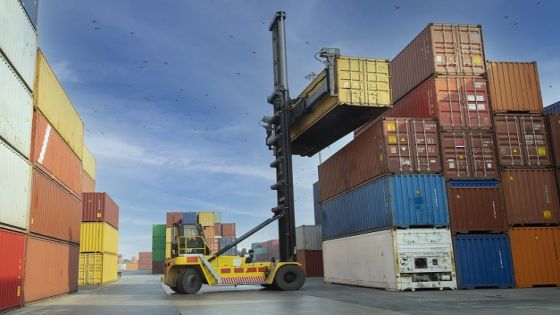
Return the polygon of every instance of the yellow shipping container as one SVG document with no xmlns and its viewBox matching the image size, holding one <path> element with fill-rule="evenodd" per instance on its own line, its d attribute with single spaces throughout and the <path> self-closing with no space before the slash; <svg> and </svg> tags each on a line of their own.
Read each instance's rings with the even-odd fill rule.
<svg viewBox="0 0 560 315">
<path fill-rule="evenodd" d="M 34 96 L 34 106 L 40 110 L 50 123 L 59 133 L 81 160 L 83 159 L 83 149 L 84 125 L 77 112 L 56 76 L 41 51 L 38 49 Z"/>
<path fill-rule="evenodd" d="M 304 90 L 298 97 L 308 103 L 307 107 L 312 106 L 311 112 L 299 116 L 292 126 L 291 133 L 294 154 L 310 156 L 336 141 L 365 123 L 380 115 L 392 106 L 389 69 L 389 61 L 384 59 L 355 58 L 339 56 L 335 59 L 334 70 L 334 90 L 336 95 L 332 96 L 327 93 L 327 70 L 322 71 Z M 304 106 L 303 101 L 294 105 L 294 112 L 298 111 L 298 106 Z"/>
<path fill-rule="evenodd" d="M 136 262 L 132 263 L 132 262 L 130 263 L 126 263 L 126 270 L 138 270 L 138 263 Z"/>
<path fill-rule="evenodd" d="M 214 212 L 212 211 L 205 211 L 203 212 L 199 212 L 198 215 L 198 223 L 202 225 L 203 226 L 214 226 L 215 222 L 214 216 Z"/>
<path fill-rule="evenodd" d="M 117 254 L 101 253 L 80 253 L 80 260 L 78 284 L 81 285 L 96 285 L 108 283 L 117 280 L 118 258 Z"/>
<path fill-rule="evenodd" d="M 84 143 L 83 148 L 83 169 L 95 182 L 96 178 L 96 160 L 94 156 Z"/>
<path fill-rule="evenodd" d="M 81 227 L 80 252 L 84 253 L 89 252 L 118 253 L 118 230 L 107 223 L 103 222 L 82 222 Z"/>
<path fill-rule="evenodd" d="M 171 244 L 170 242 L 166 242 L 165 253 L 165 257 L 166 259 L 171 258 Z"/>
<path fill-rule="evenodd" d="M 166 242 L 172 242 L 172 228 L 166 228 Z"/>
</svg>

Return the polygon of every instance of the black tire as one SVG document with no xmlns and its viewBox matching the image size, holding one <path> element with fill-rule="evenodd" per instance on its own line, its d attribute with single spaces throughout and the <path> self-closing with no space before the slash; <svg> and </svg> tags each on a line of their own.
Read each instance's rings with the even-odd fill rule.
<svg viewBox="0 0 560 315">
<path fill-rule="evenodd" d="M 193 268 L 186 268 L 178 274 L 176 286 L 178 292 L 184 294 L 195 294 L 201 289 L 202 283 L 202 277 L 199 272 L 199 271 Z"/>
<path fill-rule="evenodd" d="M 299 266 L 295 265 L 284 265 L 277 271 L 275 277 L 274 282 L 274 286 L 280 290 L 285 291 L 293 291 L 298 290 L 302 287 L 305 282 L 305 275 L 303 271 Z"/>
<path fill-rule="evenodd" d="M 274 284 L 260 284 L 264 289 L 265 290 L 275 290 L 275 288 Z"/>
</svg>

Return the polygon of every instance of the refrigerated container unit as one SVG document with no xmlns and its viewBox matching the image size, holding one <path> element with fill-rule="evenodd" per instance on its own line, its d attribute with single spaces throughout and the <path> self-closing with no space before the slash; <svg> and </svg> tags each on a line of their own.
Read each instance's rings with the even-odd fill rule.
<svg viewBox="0 0 560 315">
<path fill-rule="evenodd" d="M 2 273 L 0 280 L 0 312 L 10 309 L 18 307 L 22 305 L 23 286 L 25 257 L 25 244 L 26 238 L 25 234 L 0 228 L 0 258 L 0 269 Z"/>
<path fill-rule="evenodd" d="M 0 225 L 4 225 L 16 228 L 23 231 L 27 230 L 29 222 L 29 208 L 31 200 L 31 167 L 27 159 L 2 140 L 0 139 L 0 176 L 0 205 Z"/>
<path fill-rule="evenodd" d="M 453 252 L 451 234 L 448 229 L 389 229 L 380 231 L 324 241 L 323 246 L 324 278 L 325 282 L 380 288 L 395 291 L 415 290 L 427 288 L 456 289 L 457 287 L 453 262 Z"/>
<path fill-rule="evenodd" d="M 118 230 L 119 224 L 119 207 L 110 196 L 110 195 L 104 192 L 96 192 L 92 193 L 84 193 L 82 201 L 83 203 L 83 222 L 105 222 Z"/>
<path fill-rule="evenodd" d="M 472 289 L 485 287 L 514 288 L 513 267 L 509 240 L 505 234 L 467 234 L 453 236 L 455 262 L 458 286 L 463 289 Z"/>
</svg>

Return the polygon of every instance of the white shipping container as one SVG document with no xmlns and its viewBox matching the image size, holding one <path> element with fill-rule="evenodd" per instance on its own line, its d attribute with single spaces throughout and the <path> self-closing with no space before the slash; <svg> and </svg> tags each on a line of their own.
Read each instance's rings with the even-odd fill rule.
<svg viewBox="0 0 560 315">
<path fill-rule="evenodd" d="M 0 48 L 14 66 L 16 71 L 19 73 L 31 91 L 34 83 L 37 46 L 37 35 L 32 24 L 19 0 L 0 0 Z"/>
<path fill-rule="evenodd" d="M 322 250 L 322 227 L 319 225 L 304 225 L 296 227 L 296 250 Z"/>
<path fill-rule="evenodd" d="M 0 137 L 17 149 L 23 155 L 28 158 L 30 154 L 31 140 L 33 109 L 32 96 L 17 75 L 4 58 L 0 54 Z"/>
<path fill-rule="evenodd" d="M 6 225 L 17 227 L 23 229 L 27 229 L 28 223 L 28 215 L 30 203 L 31 175 L 31 166 L 29 162 L 4 142 L 0 139 L 0 223 Z"/>
<path fill-rule="evenodd" d="M 380 288 L 396 291 L 413 290 L 423 288 L 445 288 L 456 289 L 457 285 L 454 271 L 451 232 L 447 229 L 417 229 L 395 230 L 389 229 L 381 231 L 325 241 L 323 245 L 324 279 L 328 282 Z"/>
</svg>

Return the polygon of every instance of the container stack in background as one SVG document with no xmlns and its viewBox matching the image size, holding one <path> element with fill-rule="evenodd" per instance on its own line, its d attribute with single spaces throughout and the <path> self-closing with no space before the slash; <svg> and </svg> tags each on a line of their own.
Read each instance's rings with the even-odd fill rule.
<svg viewBox="0 0 560 315">
<path fill-rule="evenodd" d="M 553 164 L 556 175 L 558 187 L 560 193 L 560 101 L 555 103 L 544 108 L 544 113 L 547 121 L 547 125 L 549 136 L 549 142 L 551 146 L 551 150 Z"/>
<path fill-rule="evenodd" d="M 304 225 L 296 227 L 296 253 L 297 261 L 302 264 L 302 267 L 307 277 L 319 277 L 323 276 L 322 242 L 322 229 L 321 225 Z"/>
<path fill-rule="evenodd" d="M 215 223 L 215 233 L 218 237 L 219 243 L 219 248 L 220 250 L 226 246 L 232 243 L 236 240 L 236 223 Z M 225 252 L 224 255 L 234 256 L 238 255 L 237 246 L 234 247 Z"/>
<path fill-rule="evenodd" d="M 152 270 L 152 252 L 139 252 L 138 259 L 138 270 Z"/>
<path fill-rule="evenodd" d="M 164 274 L 164 261 L 166 258 L 166 224 L 153 224 L 152 227 L 152 274 Z"/>
<path fill-rule="evenodd" d="M 272 259 L 279 260 L 279 240 L 269 240 L 267 241 L 254 243 L 250 244 L 254 254 L 254 261 L 261 262 L 267 262 L 272 261 Z"/>
</svg>

